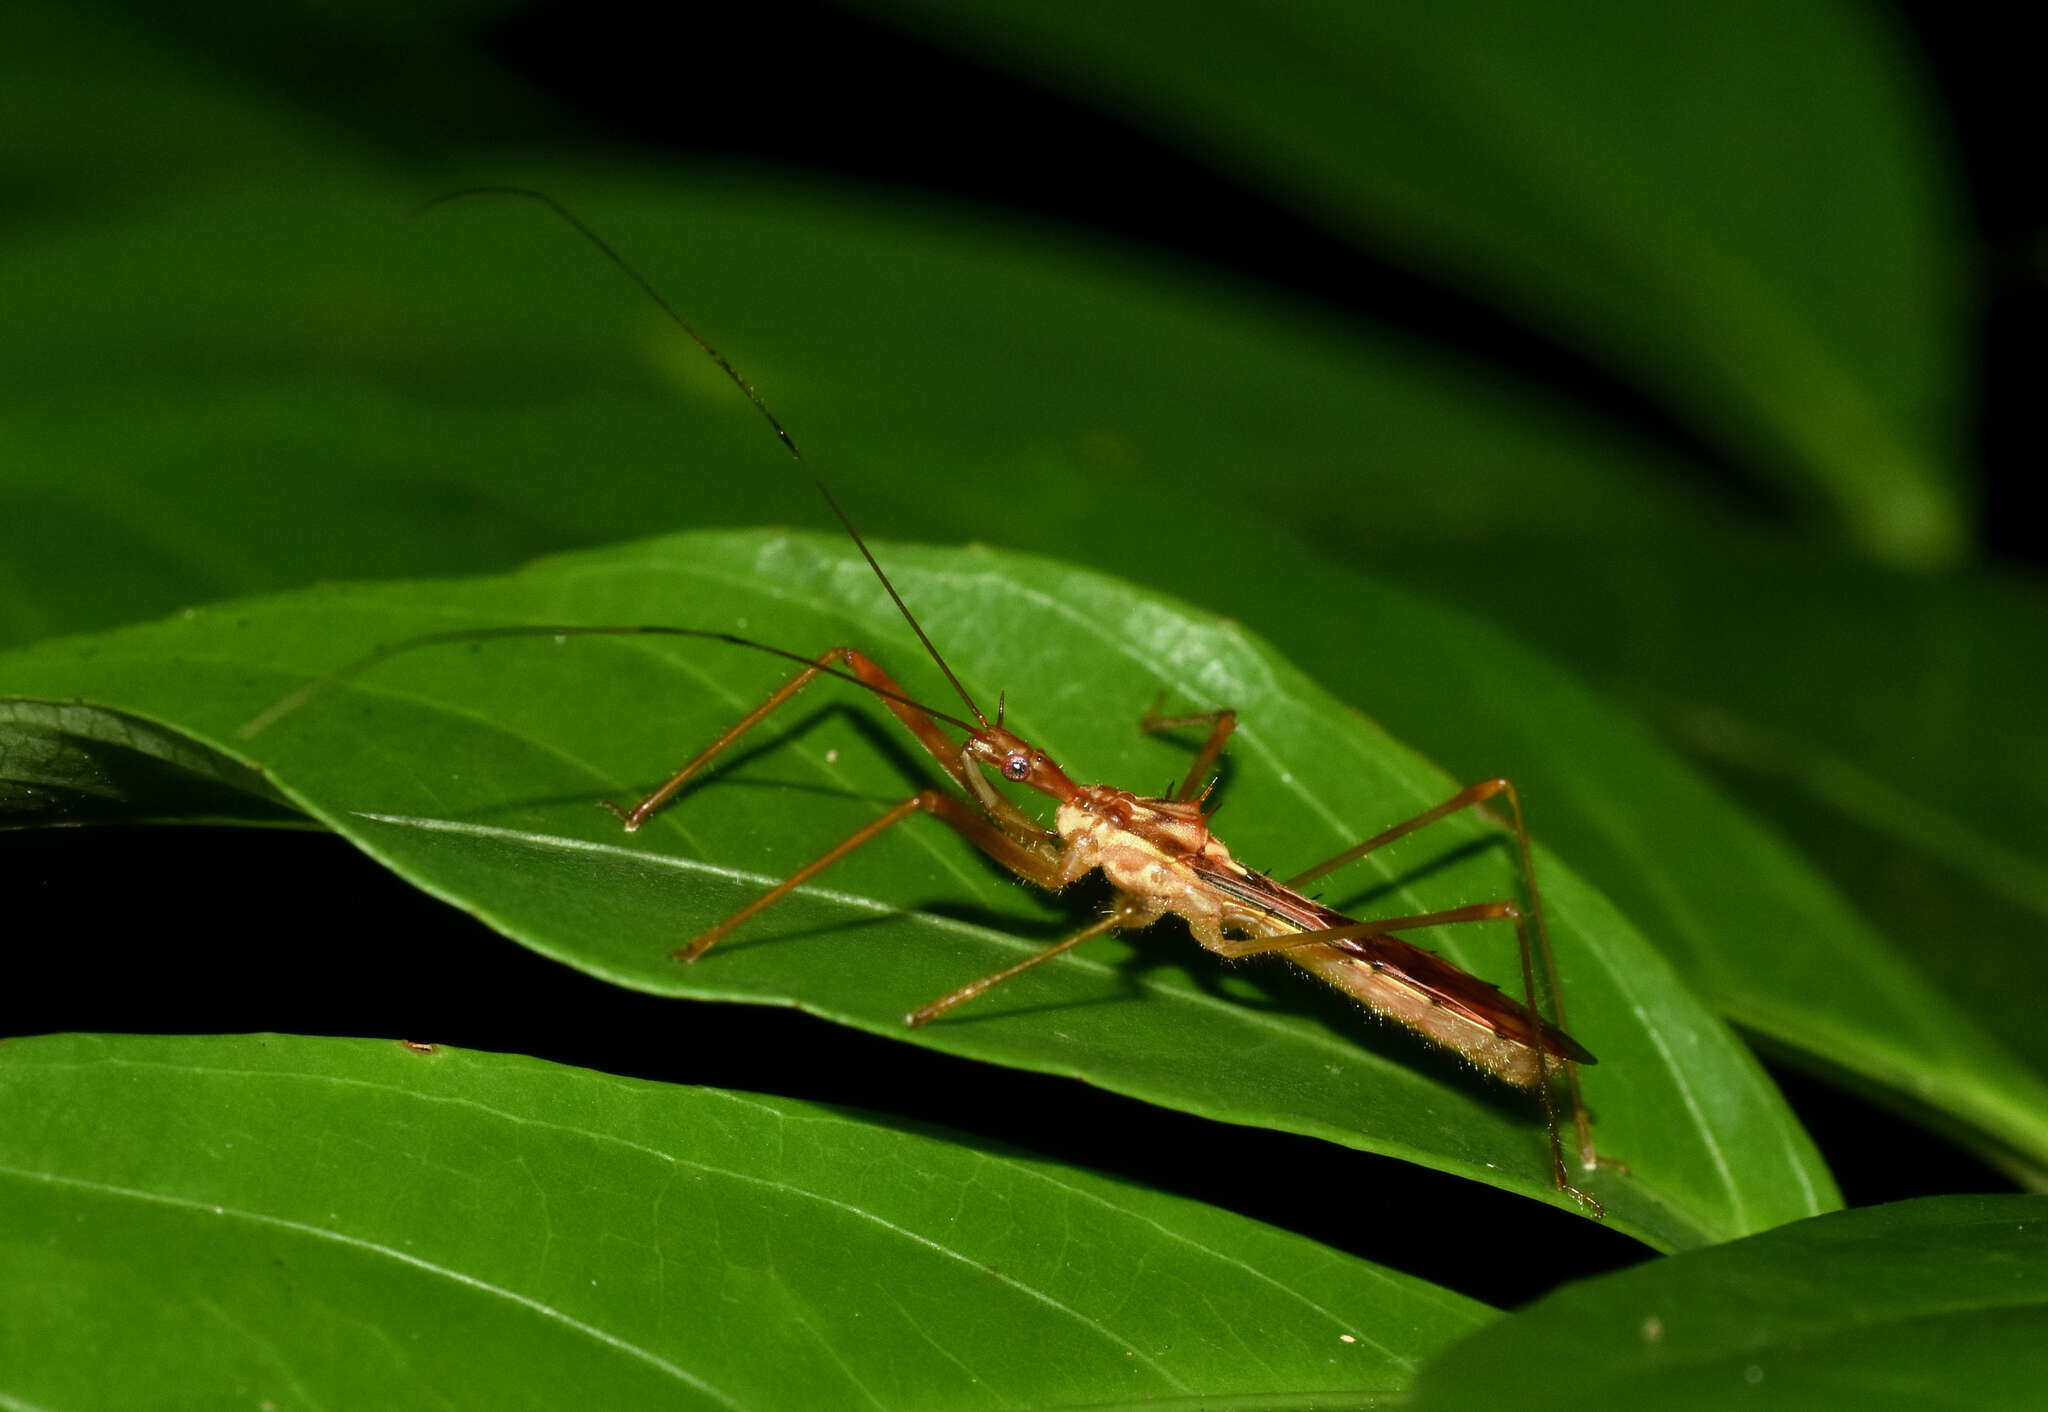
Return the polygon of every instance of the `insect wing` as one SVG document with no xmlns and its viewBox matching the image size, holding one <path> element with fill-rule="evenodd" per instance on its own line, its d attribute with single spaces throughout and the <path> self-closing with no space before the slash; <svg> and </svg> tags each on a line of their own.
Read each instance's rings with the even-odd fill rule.
<svg viewBox="0 0 2048 1412">
<path fill-rule="evenodd" d="M 1595 1064 L 1595 1057 L 1570 1036 L 1494 986 L 1432 953 L 1389 934 L 1331 943 L 1338 948 L 1351 952 L 1383 972 L 1429 997 L 1432 1002 L 1509 1040 L 1579 1064 Z"/>
</svg>

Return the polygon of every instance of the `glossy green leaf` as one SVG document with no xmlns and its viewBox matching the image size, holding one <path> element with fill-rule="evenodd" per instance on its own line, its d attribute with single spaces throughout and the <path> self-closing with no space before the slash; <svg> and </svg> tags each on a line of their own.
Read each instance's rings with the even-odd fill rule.
<svg viewBox="0 0 2048 1412">
<path fill-rule="evenodd" d="M 1422 1371 L 1413 1405 L 1419 1409 L 1511 1405 L 1530 1409 L 1652 1406 L 1663 1409 L 2017 1407 L 2035 1404 L 2048 1374 L 2048 1197 L 1959 1195 L 1826 1215 L 1712 1250 L 1697 1251 L 1570 1286 L 1446 1351 Z"/>
<path fill-rule="evenodd" d="M 11 1407 L 699 1407 L 722 1408 L 1095 1406 L 1110 1401 L 1316 1391 L 1354 1394 L 1399 1387 L 1420 1358 L 1486 1321 L 1485 1306 L 1215 1209 L 1060 1166 L 793 1100 L 653 1084 L 512 1057 L 396 1044 L 273 1036 L 200 1038 L 60 1036 L 0 1047 L 0 1401 Z"/>
<path fill-rule="evenodd" d="M 1569 14 L 1515 4 L 1117 4 L 882 1 L 988 55 L 1098 92 L 1101 102 L 1157 123 L 1372 248 L 1490 293 L 1644 384 L 1796 499 L 1822 503 L 1875 556 L 1912 565 L 1951 561 L 1967 550 L 1970 509 L 1956 461 L 1964 383 L 1957 213 L 1939 173 L 1931 125 L 1894 33 L 1860 6 L 1769 0 L 1648 11 L 1629 3 L 1575 6 Z"/>
<path fill-rule="evenodd" d="M 1050 906 L 936 826 L 899 828 L 694 965 L 677 965 L 670 951 L 934 776 L 866 702 L 814 690 L 698 789 L 629 838 L 590 803 L 643 788 L 768 693 L 784 666 L 747 651 L 643 637 L 506 641 L 408 653 L 315 700 L 245 744 L 234 729 L 272 701 L 377 645 L 466 624 L 687 620 L 788 643 L 901 642 L 907 635 L 858 557 L 841 542 L 754 532 L 677 538 L 549 561 L 507 579 L 325 590 L 192 612 L 163 624 L 35 648 L 0 661 L 0 692 L 26 698 L 76 697 L 160 723 L 259 764 L 276 788 L 404 874 L 539 950 L 608 979 L 659 993 L 796 1005 L 866 1029 L 1001 1063 L 1065 1075 L 1210 1117 L 1289 1129 L 1398 1155 L 1569 1205 L 1550 1185 L 1540 1123 L 1483 1082 L 1267 968 L 1221 969 L 1163 936 L 1097 942 L 912 1035 L 901 1024 L 908 1009 L 1019 958 L 1090 914 L 1086 906 Z M 1228 702 L 1244 713 L 1224 782 L 1223 834 L 1238 852 L 1283 871 L 1304 866 L 1448 796 L 1456 783 L 1328 697 L 1243 631 L 1089 573 L 1016 555 L 884 547 L 897 582 L 966 681 L 1007 692 L 1010 722 L 1081 778 L 1155 789 L 1186 768 L 1186 743 L 1137 736 L 1135 721 L 1154 694 L 1191 710 Z M 1601 1146 L 1631 1168 L 1590 1178 L 1616 1226 L 1668 1247 L 1718 1239 L 1822 1210 L 1836 1199 L 1809 1143 L 1754 1064 L 1602 897 L 1546 856 L 1542 879 L 1576 1033 L 1603 1061 L 1583 1075 Z M 1512 859 L 1499 831 L 1463 817 L 1386 851 L 1331 888 L 1330 901 L 1404 915 L 1513 893 Z M 1510 937 L 1441 930 L 1430 941 L 1459 963 L 1495 978 L 1515 974 Z M 936 703 L 944 689 L 928 664 L 882 648 L 910 690 Z"/>
</svg>

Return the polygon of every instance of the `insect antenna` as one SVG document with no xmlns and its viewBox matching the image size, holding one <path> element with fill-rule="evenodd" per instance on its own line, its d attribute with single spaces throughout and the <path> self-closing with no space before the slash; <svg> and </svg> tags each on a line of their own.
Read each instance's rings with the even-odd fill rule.
<svg viewBox="0 0 2048 1412">
<path fill-rule="evenodd" d="M 878 697 L 920 710 L 935 719 L 970 732 L 974 725 L 848 672 L 817 661 L 802 654 L 721 631 L 661 625 L 565 625 L 519 624 L 444 631 L 418 636 L 376 650 L 288 694 L 238 728 L 238 738 L 252 738 L 323 693 L 343 685 L 383 662 L 411 651 L 454 643 L 516 637 L 621 636 L 644 635 L 686 637 L 736 646 L 778 657 L 857 685 Z"/>
<path fill-rule="evenodd" d="M 642 273 L 595 230 L 549 194 L 531 188 L 492 185 L 460 189 L 434 198 L 414 211 L 419 216 L 450 202 L 477 196 L 515 196 L 540 202 L 591 244 L 645 294 L 687 336 L 720 368 L 755 408 L 803 470 L 854 543 L 906 622 L 978 723 L 986 729 L 988 721 L 921 626 L 822 477 L 807 460 L 788 431 L 749 382 L 654 286 Z"/>
</svg>

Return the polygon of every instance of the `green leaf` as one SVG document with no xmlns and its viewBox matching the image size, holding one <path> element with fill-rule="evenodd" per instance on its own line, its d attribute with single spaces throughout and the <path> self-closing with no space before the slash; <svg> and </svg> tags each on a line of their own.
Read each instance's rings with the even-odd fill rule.
<svg viewBox="0 0 2048 1412">
<path fill-rule="evenodd" d="M 1671 1409 L 1856 1407 L 1862 1409 L 2027 1406 L 2037 1401 L 2048 1372 L 2048 1197 L 1959 1195 L 1825 1215 L 1712 1250 L 1694 1252 L 1569 1286 L 1440 1354 L 1421 1372 L 1413 1405 L 1419 1409 L 1510 1405 L 1532 1409 L 1643 1406 Z"/>
<path fill-rule="evenodd" d="M 1486 292 L 1643 384 L 1795 500 L 1822 506 L 1875 557 L 1901 564 L 1947 563 L 1967 552 L 1971 511 L 1956 461 L 1964 396 L 1960 236 L 1929 119 L 1895 34 L 1860 6 L 1764 0 L 1648 12 L 1632 3 L 1575 6 L 1569 16 L 1513 3 L 1415 4 L 1014 4 L 881 0 L 864 8 L 908 14 L 1001 63 L 1031 69 L 1173 133 L 1372 249 Z"/>
<path fill-rule="evenodd" d="M 1551 1187 L 1542 1132 L 1530 1109 L 1269 968 L 1223 969 L 1165 936 L 1100 941 L 913 1035 L 901 1026 L 908 1009 L 1024 956 L 1090 914 L 1032 896 L 940 828 L 904 826 L 690 967 L 669 953 L 935 775 L 861 700 L 814 689 L 698 788 L 629 838 L 590 803 L 643 788 L 767 695 L 786 665 L 737 649 L 643 637 L 505 641 L 407 653 L 309 703 L 245 745 L 234 729 L 285 693 L 373 648 L 431 630 L 506 623 L 687 621 L 790 644 L 903 642 L 905 631 L 857 555 L 843 542 L 754 533 L 686 536 L 549 561 L 508 579 L 322 590 L 195 611 L 160 625 L 42 646 L 0 661 L 0 692 L 31 699 L 76 696 L 154 721 L 258 764 L 276 788 L 414 881 L 543 952 L 610 980 L 664 994 L 794 1005 L 869 1030 L 1000 1063 L 1060 1074 L 1213 1118 L 1274 1126 L 1398 1155 L 1569 1206 Z M 1083 780 L 1111 779 L 1149 791 L 1186 770 L 1186 745 L 1136 735 L 1136 720 L 1155 693 L 1188 710 L 1229 703 L 1244 714 L 1222 787 L 1224 837 L 1252 862 L 1297 870 L 1447 797 L 1456 783 L 1331 699 L 1244 632 L 1088 572 L 1016 555 L 881 547 L 894 577 L 966 682 L 1007 692 L 1011 723 Z M 1590 1179 L 1616 1226 L 1666 1247 L 1719 1239 L 1825 1209 L 1836 1197 L 1808 1142 L 1754 1064 L 1601 897 L 1546 855 L 1541 874 L 1576 1034 L 1602 1061 L 1583 1075 L 1600 1145 L 1631 1168 Z M 1398 916 L 1514 894 L 1513 861 L 1499 830 L 1462 816 L 1385 852 L 1331 885 L 1330 902 Z M 1428 939 L 1458 964 L 1497 979 L 1516 974 L 1510 938 L 1443 929 Z M 910 691 L 938 703 L 946 690 L 927 663 L 881 648 Z"/>
<path fill-rule="evenodd" d="M 1354 1394 L 1400 1387 L 1418 1360 L 1489 1318 L 1485 1306 L 1228 1213 L 1064 1167 L 793 1100 L 653 1084 L 512 1057 L 361 1040 L 58 1036 L 0 1047 L 0 1399 L 10 1406 L 533 1407 L 1051 1407 L 1286 1390 Z"/>
</svg>

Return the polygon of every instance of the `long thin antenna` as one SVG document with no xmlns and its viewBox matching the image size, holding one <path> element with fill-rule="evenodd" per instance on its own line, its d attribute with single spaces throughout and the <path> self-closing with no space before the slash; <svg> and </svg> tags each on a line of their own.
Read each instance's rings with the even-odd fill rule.
<svg viewBox="0 0 2048 1412">
<path fill-rule="evenodd" d="M 369 653 L 328 676 L 310 682 L 276 702 L 237 729 L 237 737 L 248 740 L 327 691 L 343 685 L 385 661 L 415 650 L 442 644 L 517 637 L 545 637 L 659 635 L 708 640 L 776 656 L 857 685 L 882 698 L 922 711 L 935 719 L 964 730 L 974 729 L 969 723 L 854 675 L 791 651 L 721 631 L 658 625 L 613 626 L 580 624 L 568 625 L 522 624 L 442 631 L 414 637 Z"/>
<path fill-rule="evenodd" d="M 803 470 L 864 557 L 900 613 L 978 723 L 987 728 L 987 720 L 908 607 L 832 492 L 752 385 L 736 369 L 653 285 L 645 276 L 597 232 L 564 205 L 543 191 L 515 186 L 481 186 L 449 192 L 422 205 L 413 214 L 420 215 L 453 201 L 476 196 L 501 195 L 528 198 L 545 206 L 589 242 L 631 281 L 726 374 L 756 409 Z"/>
</svg>

